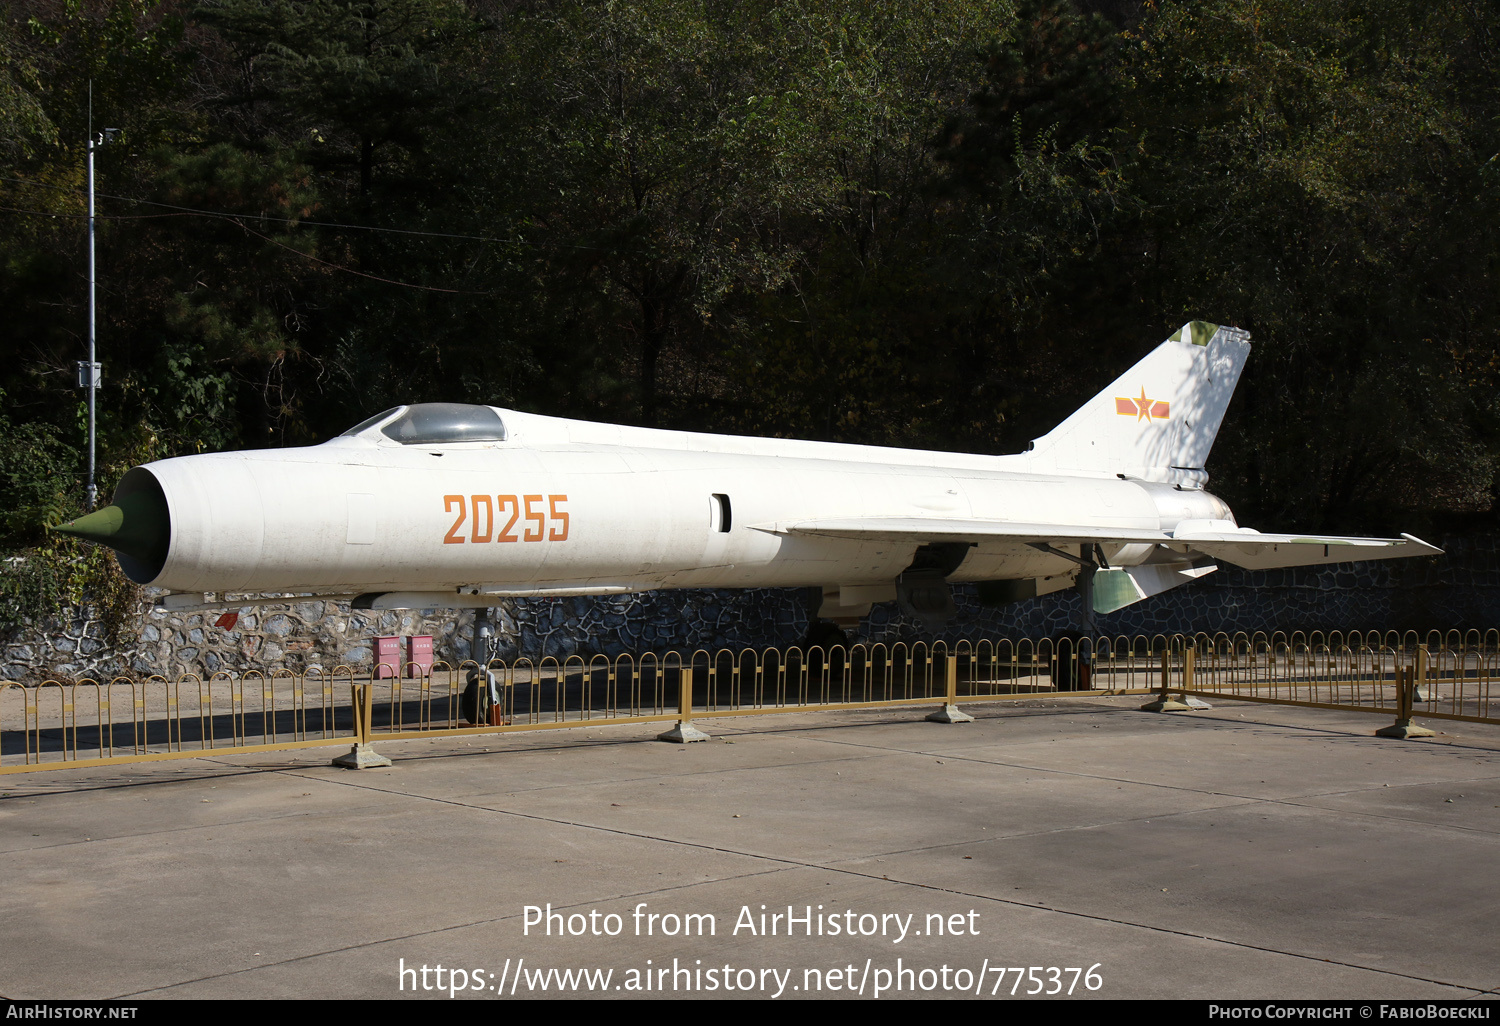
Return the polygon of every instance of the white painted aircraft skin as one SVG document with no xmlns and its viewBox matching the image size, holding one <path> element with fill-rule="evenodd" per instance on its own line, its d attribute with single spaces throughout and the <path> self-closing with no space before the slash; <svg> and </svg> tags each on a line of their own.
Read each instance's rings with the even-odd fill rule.
<svg viewBox="0 0 1500 1026">
<path fill-rule="evenodd" d="M 1087 556 L 1096 544 L 1109 568 L 1148 567 L 1131 575 L 1142 597 L 1200 576 L 1213 560 L 1257 568 L 1437 553 L 1417 539 L 1357 539 L 1264 535 L 1240 529 L 1226 503 L 1205 490 L 1203 466 L 1249 349 L 1243 333 L 1194 321 L 1153 351 L 1024 454 L 992 456 L 643 429 L 497 410 L 504 440 L 403 443 L 381 431 L 429 407 L 403 407 L 318 447 L 181 456 L 131 471 L 114 502 L 154 477 L 170 510 L 170 542 L 159 572 L 140 580 L 212 606 L 205 593 L 362 595 L 377 608 L 481 605 L 505 594 L 604 594 L 665 588 L 821 587 L 855 612 L 895 596 L 895 583 L 921 546 L 954 541 L 969 548 L 948 581 L 1034 580 L 1040 593 L 1071 585 L 1078 564 L 1056 552 Z M 150 573 L 122 558 L 138 579 Z"/>
<path fill-rule="evenodd" d="M 173 511 L 172 549 L 162 573 L 150 583 L 184 592 L 273 590 L 418 591 L 510 584 L 644 590 L 654 587 L 740 587 L 891 583 L 911 562 L 916 543 L 780 533 L 785 527 L 817 519 L 913 518 L 933 522 L 976 515 L 997 521 L 1162 531 L 1187 518 L 1228 520 L 1229 508 L 1208 493 L 1115 479 L 1084 480 L 1017 472 L 638 448 L 527 448 L 522 435 L 513 442 L 459 445 L 414 451 L 361 438 L 318 447 L 322 461 L 278 460 L 274 451 L 186 457 L 150 465 Z M 951 579 L 978 580 L 1034 576 L 1068 563 L 1016 542 L 980 544 Z M 525 496 L 564 496 L 557 509 L 568 514 L 567 540 L 525 538 L 563 533 L 546 497 L 530 505 L 543 521 L 525 519 Z M 508 533 L 516 542 L 496 541 L 513 511 L 496 518 L 499 495 L 520 497 L 521 513 Z M 716 530 L 716 493 L 729 498 L 732 525 L 728 534 Z"/>
</svg>

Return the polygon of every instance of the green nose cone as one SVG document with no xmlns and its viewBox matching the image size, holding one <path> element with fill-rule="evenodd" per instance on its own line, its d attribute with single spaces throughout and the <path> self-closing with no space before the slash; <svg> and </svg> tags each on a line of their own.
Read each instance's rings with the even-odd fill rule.
<svg viewBox="0 0 1500 1026">
<path fill-rule="evenodd" d="M 50 530 L 114 548 L 127 575 L 139 583 L 145 583 L 157 576 L 165 562 L 170 542 L 170 517 L 164 495 L 154 476 L 142 468 L 134 468 L 122 481 L 111 505 Z"/>
<path fill-rule="evenodd" d="M 124 517 L 123 510 L 119 507 L 113 505 L 64 524 L 51 526 L 50 529 L 59 533 L 76 536 L 88 541 L 107 544 L 112 543 L 123 527 Z"/>
</svg>

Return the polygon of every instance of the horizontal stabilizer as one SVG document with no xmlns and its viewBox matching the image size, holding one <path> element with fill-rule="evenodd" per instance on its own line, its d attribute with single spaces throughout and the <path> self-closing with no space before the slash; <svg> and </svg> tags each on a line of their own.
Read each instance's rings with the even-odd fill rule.
<svg viewBox="0 0 1500 1026">
<path fill-rule="evenodd" d="M 1195 534 L 1175 538 L 1169 547 L 1177 551 L 1201 553 L 1213 559 L 1247 569 L 1263 569 L 1341 563 L 1393 558 L 1441 555 L 1443 550 L 1405 533 L 1399 539 L 1265 534 L 1247 531 Z"/>
</svg>

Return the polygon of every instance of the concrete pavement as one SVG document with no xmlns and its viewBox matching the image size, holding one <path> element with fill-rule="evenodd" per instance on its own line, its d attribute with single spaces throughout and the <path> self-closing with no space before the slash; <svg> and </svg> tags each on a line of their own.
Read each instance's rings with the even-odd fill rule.
<svg viewBox="0 0 1500 1026">
<path fill-rule="evenodd" d="M 928 724 L 915 709 L 698 720 L 714 740 L 685 747 L 650 741 L 661 726 L 582 729 L 378 745 L 394 768 L 348 772 L 327 766 L 336 748 L 0 777 L 0 848 L 6 851 L 0 996 L 26 998 L 470 997 L 607 996 L 952 997 L 1072 990 L 1076 998 L 1468 998 L 1500 989 L 1495 929 L 1500 901 L 1500 727 L 1427 721 L 1443 733 L 1428 742 L 1374 739 L 1381 717 L 1227 702 L 1208 712 L 1154 716 L 1125 699 L 1044 699 L 970 706 L 974 724 Z"/>
</svg>

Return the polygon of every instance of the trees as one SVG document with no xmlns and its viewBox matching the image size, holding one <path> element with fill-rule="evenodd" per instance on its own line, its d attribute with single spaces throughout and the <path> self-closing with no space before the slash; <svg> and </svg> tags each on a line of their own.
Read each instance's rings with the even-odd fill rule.
<svg viewBox="0 0 1500 1026">
<path fill-rule="evenodd" d="M 18 27 L 10 21 L 0 22 L 0 57 L 4 70 L 0 74 L 0 158 L 11 167 L 17 160 L 34 157 L 38 147 L 57 144 L 57 130 L 38 97 L 43 87 L 39 70 L 34 59 L 26 53 L 18 37 Z"/>
<path fill-rule="evenodd" d="M 1099 255 L 1104 223 L 1113 217 L 1121 189 L 1110 146 L 1107 69 L 1110 29 L 1054 3 L 890 5 L 868 15 L 849 15 L 837 33 L 825 24 L 808 34 L 814 40 L 835 39 L 841 76 L 824 92 L 829 118 L 821 136 L 833 186 L 816 212 L 807 264 L 745 349 L 775 370 L 757 407 L 762 427 L 851 440 L 997 451 L 1015 450 L 1046 427 L 1056 395 L 1076 386 L 1077 344 L 1087 347 L 1102 335 L 1076 301 L 1094 286 L 1087 265 Z"/>
<path fill-rule="evenodd" d="M 40 470 L 33 457 L 58 461 L 47 470 L 45 487 L 56 496 L 42 504 L 22 503 L 10 512 L 10 544 L 40 541 L 43 513 L 56 513 L 59 503 L 81 502 L 81 461 L 66 458 L 82 448 L 81 418 L 74 383 L 74 363 L 85 356 L 84 162 L 91 109 L 95 125 L 122 128 L 124 144 L 99 151 L 100 177 L 121 189 L 137 183 L 129 153 L 181 134 L 193 118 L 182 106 L 183 24 L 150 0 L 118 0 L 98 5 L 65 0 L 21 21 L 12 11 L 0 33 L 0 49 L 7 51 L 7 88 L 3 90 L 0 149 L 6 217 L 0 223 L 6 258 L 0 269 L 0 303 L 5 307 L 12 358 L 0 367 L 0 385 L 19 436 L 35 440 L 26 464 Z M 124 447 L 134 448 L 135 410 L 118 400 L 134 354 L 130 331 L 113 333 L 118 323 L 127 323 L 133 292 L 130 271 L 108 261 L 102 260 L 100 336 L 107 368 L 100 439 L 101 463 L 108 465 Z M 107 255 L 111 238 L 106 225 L 100 248 Z"/>
<path fill-rule="evenodd" d="M 566 321 L 586 316 L 593 339 L 570 333 L 568 345 L 598 354 L 629 350 L 615 365 L 633 372 L 635 416 L 648 425 L 661 419 L 661 363 L 670 352 L 680 357 L 691 339 L 720 336 L 717 322 L 727 298 L 736 291 L 776 289 L 785 280 L 796 248 L 779 224 L 803 202 L 806 151 L 812 130 L 776 51 L 782 4 L 733 5 L 702 0 L 653 0 L 643 3 L 554 3 L 534 17 L 517 17 L 513 29 L 526 43 L 510 52 L 512 74 L 523 76 L 531 101 L 510 129 L 523 135 L 530 164 L 522 191 L 529 216 L 522 232 L 538 252 L 541 289 L 572 296 L 554 315 Z"/>
<path fill-rule="evenodd" d="M 468 3 L 445 0 L 218 0 L 190 10 L 135 0 L 55 0 L 0 25 L 0 157 L 6 168 L 1 289 L 17 359 L 0 369 L 9 418 L 72 490 L 73 362 L 82 357 L 82 148 L 91 74 L 97 124 L 125 127 L 125 143 L 99 153 L 105 220 L 100 242 L 105 462 L 192 449 L 314 441 L 395 402 L 458 398 L 577 416 L 884 443 L 1012 452 L 1049 427 L 1149 342 L 1192 316 L 1242 324 L 1259 343 L 1210 469 L 1246 516 L 1313 528 L 1388 529 L 1394 504 L 1476 509 L 1490 504 L 1497 436 L 1495 266 L 1495 15 L 1484 5 L 1377 0 L 1155 2 L 1132 14 L 1114 0 L 904 0 L 864 6 L 821 0 Z M 1078 12 L 1108 8 L 1113 26 Z"/>
<path fill-rule="evenodd" d="M 1492 382 L 1482 370 L 1495 350 L 1493 291 L 1495 204 L 1484 177 L 1495 146 L 1492 79 L 1480 74 L 1476 29 L 1492 30 L 1493 15 L 1468 5 L 1371 0 L 1251 3 L 1223 0 L 1193 5 L 1162 4 L 1143 24 L 1129 51 L 1130 130 L 1141 142 L 1131 176 L 1147 210 L 1142 222 L 1148 269 L 1139 277 L 1163 327 L 1200 314 L 1247 326 L 1260 344 L 1222 443 L 1228 495 L 1246 514 L 1304 527 L 1381 528 L 1398 505 L 1475 508 L 1495 467 L 1478 435 L 1476 415 Z"/>
<path fill-rule="evenodd" d="M 369 211 L 378 168 L 423 149 L 429 136 L 463 113 L 464 92 L 443 60 L 444 51 L 477 26 L 461 4 L 447 0 L 369 0 L 357 4 L 324 0 L 292 3 L 287 0 L 217 0 L 197 9 L 201 23 L 216 28 L 227 58 L 217 100 L 228 116 L 227 125 L 243 144 L 264 145 L 271 141 L 297 147 L 315 168 L 340 184 L 355 206 Z"/>
</svg>

